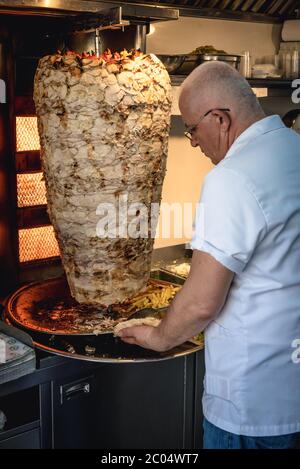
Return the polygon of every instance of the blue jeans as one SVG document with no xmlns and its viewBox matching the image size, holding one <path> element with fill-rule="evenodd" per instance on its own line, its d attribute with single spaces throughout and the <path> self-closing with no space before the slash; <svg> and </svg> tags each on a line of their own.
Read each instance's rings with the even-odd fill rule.
<svg viewBox="0 0 300 469">
<path fill-rule="evenodd" d="M 295 449 L 300 448 L 300 432 L 286 435 L 259 437 L 253 437 L 234 434 L 221 429 L 212 424 L 204 418 L 203 426 L 204 430 L 203 447 L 205 449 Z"/>
</svg>

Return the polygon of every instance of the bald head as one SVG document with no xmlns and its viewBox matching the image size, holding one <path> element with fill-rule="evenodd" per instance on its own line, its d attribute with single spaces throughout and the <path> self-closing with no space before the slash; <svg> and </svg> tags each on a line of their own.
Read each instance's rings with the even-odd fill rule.
<svg viewBox="0 0 300 469">
<path fill-rule="evenodd" d="M 238 71 L 224 62 L 217 61 L 207 62 L 197 67 L 187 78 L 182 85 L 180 94 L 179 105 L 182 113 L 187 112 L 191 117 L 192 121 L 198 118 L 204 112 L 213 108 L 229 108 L 231 111 L 231 117 L 238 116 L 239 119 L 248 120 L 250 116 L 254 118 L 264 116 L 262 109 L 256 97 L 248 83 L 240 74 Z"/>
<path fill-rule="evenodd" d="M 179 101 L 179 105 L 183 120 L 187 128 L 192 146 L 200 148 L 203 154 L 210 158 L 214 164 L 218 164 L 225 156 L 231 146 L 241 133 L 257 121 L 266 117 L 256 97 L 248 83 L 234 68 L 223 62 L 214 61 L 203 64 L 198 67 L 187 77 L 182 86 Z"/>
</svg>

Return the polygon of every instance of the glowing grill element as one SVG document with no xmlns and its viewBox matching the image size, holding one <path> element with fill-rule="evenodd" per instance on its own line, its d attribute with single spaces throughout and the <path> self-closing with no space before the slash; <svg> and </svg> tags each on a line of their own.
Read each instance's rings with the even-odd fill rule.
<svg viewBox="0 0 300 469">
<path fill-rule="evenodd" d="M 16 148 L 17 152 L 39 150 L 40 148 L 40 144 L 37 125 L 37 117 L 16 117 Z"/>
<path fill-rule="evenodd" d="M 23 229 L 19 230 L 19 258 L 20 262 L 24 262 L 29 261 L 49 258 L 52 257 L 59 256 L 59 250 L 52 226 L 46 226 L 37 228 Z"/>
<path fill-rule="evenodd" d="M 42 179 L 44 173 L 40 172 L 39 173 L 17 174 L 17 189 L 18 207 L 34 206 L 47 204 L 45 183 Z"/>
</svg>

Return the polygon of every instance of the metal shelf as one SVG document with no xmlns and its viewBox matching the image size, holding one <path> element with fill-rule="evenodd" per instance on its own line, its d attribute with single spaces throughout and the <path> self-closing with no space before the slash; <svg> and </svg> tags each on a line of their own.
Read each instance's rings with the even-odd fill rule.
<svg viewBox="0 0 300 469">
<path fill-rule="evenodd" d="M 248 79 L 249 84 L 253 87 L 257 88 L 261 88 L 282 89 L 291 89 L 292 85 L 292 80 L 286 79 L 278 79 L 272 78 L 260 79 L 256 79 L 252 78 L 254 79 Z"/>
<path fill-rule="evenodd" d="M 12 438 L 23 433 L 28 432 L 34 429 L 36 429 L 40 427 L 40 420 L 34 420 L 34 421 L 21 425 L 11 429 L 1 431 L 0 434 L 0 441 L 6 440 L 7 439 Z"/>
<path fill-rule="evenodd" d="M 268 78 L 264 79 L 248 79 L 249 84 L 253 87 L 257 88 L 280 89 L 291 89 L 292 81 L 293 80 L 283 79 Z M 171 79 L 172 86 L 180 86 L 184 80 L 187 76 L 185 75 L 170 75 Z"/>
</svg>

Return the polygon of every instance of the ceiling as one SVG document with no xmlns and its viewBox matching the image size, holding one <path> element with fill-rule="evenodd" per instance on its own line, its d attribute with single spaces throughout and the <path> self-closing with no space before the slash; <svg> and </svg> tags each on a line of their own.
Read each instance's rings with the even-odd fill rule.
<svg viewBox="0 0 300 469">
<path fill-rule="evenodd" d="M 105 9 L 122 5 L 124 16 L 145 17 L 158 20 L 176 19 L 179 10 L 181 16 L 191 16 L 211 18 L 218 18 L 231 20 L 250 21 L 273 23 L 282 22 L 286 19 L 296 18 L 300 17 L 300 0 L 123 0 L 20 0 L 0 0 L 0 13 L 33 14 L 49 14 L 47 15 L 85 13 L 98 14 Z"/>
<path fill-rule="evenodd" d="M 160 0 L 153 1 L 149 0 L 144 0 L 143 3 L 154 5 L 169 6 L 179 9 L 181 15 L 188 16 L 195 16 L 213 18 L 221 18 L 234 20 L 268 22 L 281 22 L 287 19 L 297 18 L 300 11 L 300 0 Z M 126 0 L 126 2 L 133 3 L 141 3 L 141 0 Z"/>
</svg>

